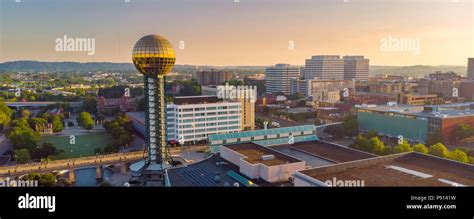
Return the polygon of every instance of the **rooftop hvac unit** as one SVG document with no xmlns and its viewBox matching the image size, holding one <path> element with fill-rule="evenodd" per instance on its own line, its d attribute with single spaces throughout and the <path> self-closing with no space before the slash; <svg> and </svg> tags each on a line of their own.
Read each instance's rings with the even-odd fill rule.
<svg viewBox="0 0 474 219">
<path fill-rule="evenodd" d="M 270 160 L 275 159 L 275 156 L 273 155 L 262 155 L 261 158 L 263 160 Z"/>
</svg>

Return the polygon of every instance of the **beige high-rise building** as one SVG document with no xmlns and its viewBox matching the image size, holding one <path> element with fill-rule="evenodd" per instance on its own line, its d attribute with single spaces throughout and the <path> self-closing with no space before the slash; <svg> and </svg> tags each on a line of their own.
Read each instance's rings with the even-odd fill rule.
<svg viewBox="0 0 474 219">
<path fill-rule="evenodd" d="M 305 63 L 304 74 L 304 79 L 309 80 L 313 79 L 326 80 L 344 80 L 344 60 L 338 55 L 321 55 L 319 56 L 312 56 L 311 59 L 306 59 Z"/>
<path fill-rule="evenodd" d="M 467 76 L 469 78 L 467 79 L 474 80 L 474 58 L 468 58 Z"/>
<path fill-rule="evenodd" d="M 343 57 L 344 63 L 344 79 L 347 80 L 351 80 L 355 79 L 357 81 L 368 81 L 369 71 L 369 59 L 364 58 L 364 56 L 345 56 Z"/>
<path fill-rule="evenodd" d="M 212 69 L 209 71 L 201 71 L 197 72 L 197 81 L 199 85 L 222 85 L 224 82 L 232 80 L 232 73 L 230 72 L 219 70 Z"/>
<path fill-rule="evenodd" d="M 242 130 L 255 130 L 255 103 L 257 99 L 257 86 L 235 86 L 227 84 L 225 85 L 221 85 L 216 87 L 216 95 L 220 98 L 226 100 L 235 101 L 239 101 L 241 104 L 241 118 Z"/>
</svg>

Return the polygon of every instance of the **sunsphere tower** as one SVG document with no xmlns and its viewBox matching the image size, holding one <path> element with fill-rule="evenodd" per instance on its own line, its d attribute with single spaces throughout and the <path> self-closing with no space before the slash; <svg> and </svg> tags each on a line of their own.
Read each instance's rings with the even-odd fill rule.
<svg viewBox="0 0 474 219">
<path fill-rule="evenodd" d="M 157 35 L 148 35 L 141 38 L 134 46 L 132 56 L 133 63 L 138 71 L 144 75 L 145 95 L 145 99 L 147 106 L 145 113 L 145 120 L 146 134 L 145 138 L 148 154 L 142 170 L 146 174 L 159 181 L 163 182 L 164 170 L 171 165 L 171 156 L 166 141 L 164 86 L 165 81 L 164 76 L 171 70 L 175 63 L 176 59 L 175 53 L 171 43 L 164 37 Z"/>
</svg>

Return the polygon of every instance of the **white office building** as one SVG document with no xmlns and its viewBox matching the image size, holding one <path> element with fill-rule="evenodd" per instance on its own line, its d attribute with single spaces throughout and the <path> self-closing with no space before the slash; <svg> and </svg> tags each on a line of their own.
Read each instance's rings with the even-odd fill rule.
<svg viewBox="0 0 474 219">
<path fill-rule="evenodd" d="M 291 94 L 291 79 L 299 79 L 300 75 L 300 68 L 296 66 L 292 66 L 288 64 L 277 64 L 274 66 L 266 68 L 266 93 L 270 93 L 269 94 L 277 92 L 281 92 L 287 95 Z"/>
<path fill-rule="evenodd" d="M 241 113 L 242 103 L 239 101 L 224 101 L 214 96 L 188 96 L 186 97 L 175 97 L 173 103 L 167 105 L 166 125 L 167 125 L 167 135 L 169 141 L 176 141 L 182 143 L 195 142 L 206 140 L 208 135 L 215 134 L 232 133 L 242 131 L 242 124 Z"/>
</svg>

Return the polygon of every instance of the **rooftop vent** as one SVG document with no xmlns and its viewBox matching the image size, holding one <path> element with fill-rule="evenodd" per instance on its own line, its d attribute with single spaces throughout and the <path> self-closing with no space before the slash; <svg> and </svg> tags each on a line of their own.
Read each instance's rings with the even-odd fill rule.
<svg viewBox="0 0 474 219">
<path fill-rule="evenodd" d="M 262 155 L 261 158 L 263 160 L 271 160 L 275 159 L 275 156 L 273 155 Z"/>
</svg>

